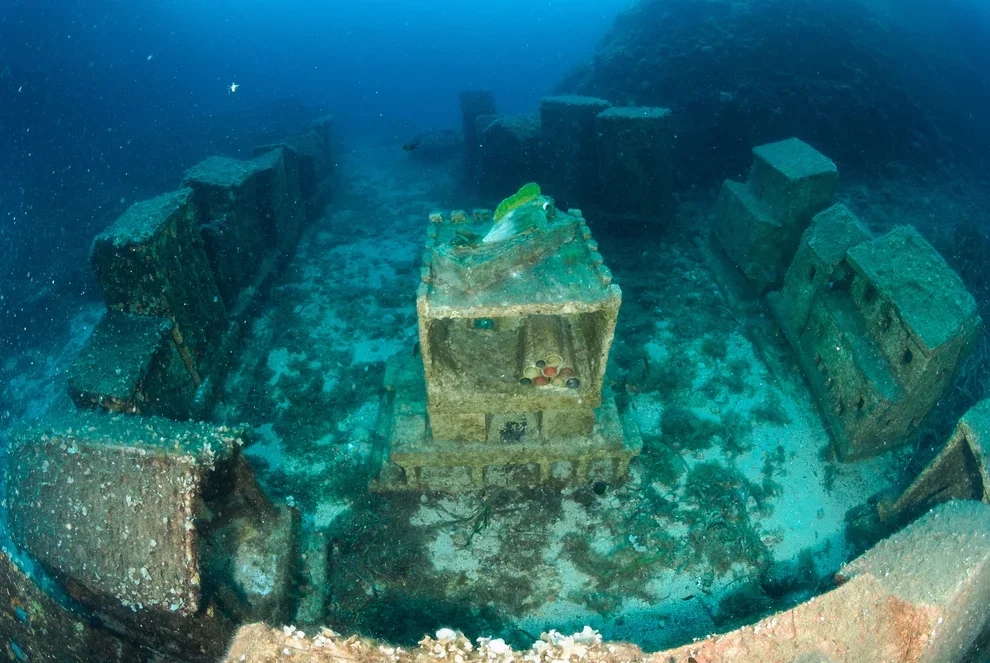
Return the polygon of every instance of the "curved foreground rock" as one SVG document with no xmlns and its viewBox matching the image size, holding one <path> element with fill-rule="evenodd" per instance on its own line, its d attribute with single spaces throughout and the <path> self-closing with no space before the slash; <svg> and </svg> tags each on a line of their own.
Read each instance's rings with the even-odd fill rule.
<svg viewBox="0 0 990 663">
<path fill-rule="evenodd" d="M 246 625 L 239 630 L 224 663 L 247 661 L 256 663 L 356 661 L 423 662 L 434 660 L 479 661 L 608 661 L 649 661 L 653 663 L 778 662 L 900 661 L 907 662 L 964 661 L 987 623 L 987 602 L 990 598 L 990 507 L 976 501 L 943 504 L 847 565 L 837 577 L 841 586 L 794 608 L 723 635 L 717 635 L 671 650 L 648 654 L 631 645 L 604 642 L 591 630 L 568 637 L 552 631 L 525 652 L 514 652 L 500 640 L 479 639 L 477 646 L 447 628 L 421 641 L 419 649 L 408 651 L 352 636 L 348 638 L 328 630 L 308 635 L 289 626 L 276 630 L 262 624 Z"/>
</svg>

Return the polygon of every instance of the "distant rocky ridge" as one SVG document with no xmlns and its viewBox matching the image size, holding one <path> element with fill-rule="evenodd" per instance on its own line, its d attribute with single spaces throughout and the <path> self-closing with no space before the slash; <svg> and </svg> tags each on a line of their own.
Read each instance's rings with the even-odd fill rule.
<svg viewBox="0 0 990 663">
<path fill-rule="evenodd" d="M 675 162 L 681 184 L 707 184 L 741 172 L 749 162 L 751 146 L 796 135 L 832 156 L 845 169 L 874 171 L 892 162 L 933 164 L 937 159 L 973 159 L 990 144 L 990 127 L 979 119 L 979 110 L 990 97 L 990 81 L 978 71 L 979 54 L 966 51 L 976 46 L 919 36 L 904 23 L 857 0 L 756 0 L 744 3 L 719 0 L 643 0 L 618 18 L 589 62 L 575 69 L 558 84 L 558 92 L 600 96 L 620 105 L 670 106 L 676 137 Z"/>
</svg>

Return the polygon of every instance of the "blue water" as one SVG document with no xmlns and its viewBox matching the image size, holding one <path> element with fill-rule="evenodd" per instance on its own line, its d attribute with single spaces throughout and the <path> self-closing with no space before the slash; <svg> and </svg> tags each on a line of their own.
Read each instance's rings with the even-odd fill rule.
<svg viewBox="0 0 990 663">
<path fill-rule="evenodd" d="M 86 275 L 72 272 L 84 259 L 89 239 L 131 203 L 173 185 L 187 166 L 210 154 L 244 155 L 259 138 L 289 135 L 302 123 L 324 111 L 336 114 L 338 136 L 375 135 L 403 140 L 426 128 L 459 126 L 457 91 L 470 86 L 494 89 L 502 112 L 531 110 L 565 72 L 590 53 L 618 11 L 632 4 L 632 0 L 462 2 L 455 0 L 397 2 L 388 0 L 265 2 L 117 2 L 7 1 L 0 8 L 0 239 L 0 279 L 17 279 L 6 288 L 65 285 L 77 293 L 85 288 Z"/>
</svg>

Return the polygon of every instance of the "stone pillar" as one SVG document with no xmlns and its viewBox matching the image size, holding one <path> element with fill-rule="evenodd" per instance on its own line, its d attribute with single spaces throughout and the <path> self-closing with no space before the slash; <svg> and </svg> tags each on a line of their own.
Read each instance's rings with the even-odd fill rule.
<svg viewBox="0 0 990 663">
<path fill-rule="evenodd" d="M 480 137 L 478 123 L 479 116 L 494 116 L 496 112 L 495 98 L 493 92 L 489 90 L 466 90 L 460 92 L 459 98 L 462 116 L 462 123 L 464 138 L 465 168 L 466 174 L 470 181 L 476 181 L 479 155 L 480 151 Z"/>
<path fill-rule="evenodd" d="M 745 184 L 726 179 L 719 197 L 714 233 L 728 256 L 757 291 L 761 293 L 779 284 L 796 251 L 801 235 L 810 224 L 812 217 L 830 205 L 837 184 L 838 172 L 833 162 L 810 146 L 796 138 L 753 148 L 754 160 L 749 178 Z"/>
<path fill-rule="evenodd" d="M 495 197 L 508 195 L 527 182 L 542 180 L 542 173 L 540 157 L 540 119 L 538 114 L 505 116 L 494 119 L 481 131 L 480 172 L 480 180 L 483 191 Z"/>
<path fill-rule="evenodd" d="M 183 189 L 132 205 L 113 225 L 95 238 L 91 254 L 91 262 L 108 308 L 125 313 L 166 317 L 176 322 L 177 331 L 201 377 L 209 371 L 228 325 L 225 307 L 196 225 L 197 216 L 190 189 Z"/>
<path fill-rule="evenodd" d="M 559 208 L 586 206 L 597 202 L 599 197 L 596 128 L 596 116 L 612 106 L 609 102 L 598 98 L 579 96 L 557 96 L 543 98 L 540 106 L 543 160 L 545 168 L 545 191 L 555 198 Z"/>
<path fill-rule="evenodd" d="M 671 151 L 670 109 L 647 107 L 608 108 L 596 117 L 601 195 L 600 203 L 608 216 L 627 217 L 636 225 L 643 224 L 652 230 L 667 223 L 675 213 Z"/>
</svg>

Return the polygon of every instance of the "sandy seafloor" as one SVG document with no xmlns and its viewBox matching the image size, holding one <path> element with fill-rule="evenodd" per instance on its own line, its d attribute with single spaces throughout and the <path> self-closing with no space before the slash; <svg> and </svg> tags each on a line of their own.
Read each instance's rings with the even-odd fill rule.
<svg viewBox="0 0 990 663">
<path fill-rule="evenodd" d="M 270 496 L 300 508 L 305 529 L 324 531 L 331 542 L 328 624 L 339 631 L 356 630 L 406 643 L 441 626 L 526 641 L 553 627 L 567 633 L 589 624 L 610 639 L 630 640 L 653 650 L 719 630 L 783 601 L 827 589 L 832 575 L 851 554 L 844 537 L 846 512 L 897 481 L 911 449 L 852 464 L 835 464 L 828 452 L 828 435 L 785 342 L 761 335 L 770 325 L 760 310 L 732 308 L 706 266 L 701 240 L 714 204 L 715 189 L 682 197 L 676 226 L 657 236 L 617 239 L 591 226 L 624 297 L 607 377 L 622 407 L 631 408 L 644 436 L 644 451 L 621 484 L 454 495 L 400 493 L 371 496 L 365 488 L 382 450 L 375 436 L 385 359 L 410 350 L 416 334 L 415 292 L 428 213 L 435 209 L 470 208 L 477 202 L 452 199 L 458 188 L 458 164 L 428 167 L 408 161 L 397 148 L 365 146 L 343 153 L 328 215 L 311 226 L 260 317 L 251 326 L 239 364 L 229 376 L 217 419 L 252 425 L 256 440 L 245 450 Z M 0 375 L 0 434 L 16 422 L 37 418 L 50 408 L 66 407 L 64 372 L 98 319 L 101 304 L 80 306 L 57 346 L 28 349 L 3 359 Z M 867 221 L 882 227 L 955 199 L 951 188 L 927 203 L 892 193 L 911 186 L 879 180 L 841 184 L 839 198 L 883 213 Z"/>
</svg>

